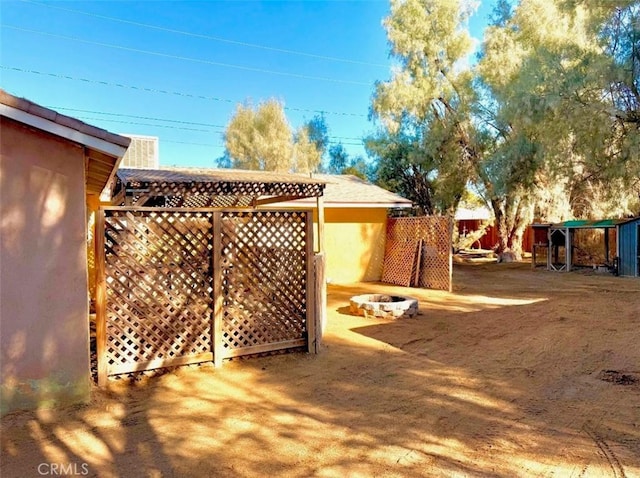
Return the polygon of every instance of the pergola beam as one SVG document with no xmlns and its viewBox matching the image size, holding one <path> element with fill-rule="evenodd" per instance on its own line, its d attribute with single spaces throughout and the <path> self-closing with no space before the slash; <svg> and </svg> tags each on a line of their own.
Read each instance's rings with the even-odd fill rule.
<svg viewBox="0 0 640 478">
<path fill-rule="evenodd" d="M 260 199 L 255 197 L 253 201 L 253 206 L 256 207 L 276 203 L 291 201 L 305 198 L 305 196 L 277 196 L 275 197 L 269 197 Z"/>
</svg>

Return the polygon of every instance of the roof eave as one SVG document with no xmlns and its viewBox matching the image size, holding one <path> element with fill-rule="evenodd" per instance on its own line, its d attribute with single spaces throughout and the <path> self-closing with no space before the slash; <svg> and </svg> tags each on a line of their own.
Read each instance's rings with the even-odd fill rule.
<svg viewBox="0 0 640 478">
<path fill-rule="evenodd" d="M 44 131 L 69 140 L 80 144 L 100 152 L 106 154 L 116 157 L 122 157 L 126 151 L 128 147 L 119 145 L 60 124 L 37 115 L 32 114 L 5 104 L 0 104 L 0 113 L 1 115 Z"/>
<path fill-rule="evenodd" d="M 99 195 L 113 178 L 120 162 L 128 147 L 77 130 L 33 113 L 8 105 L 0 103 L 0 115 L 23 124 L 79 144 L 85 147 L 88 160 L 87 192 Z M 96 156 L 103 159 L 98 161 L 108 165 L 109 169 L 108 175 L 102 166 L 100 173 L 92 172 L 96 163 Z"/>
<path fill-rule="evenodd" d="M 325 198 L 324 203 L 324 208 L 384 208 L 388 209 L 395 208 L 411 208 L 413 203 L 397 202 L 339 202 L 327 201 Z M 278 203 L 278 206 L 287 207 L 299 207 L 299 206 L 311 203 L 307 198 L 296 201 L 289 201 L 281 203 Z"/>
</svg>

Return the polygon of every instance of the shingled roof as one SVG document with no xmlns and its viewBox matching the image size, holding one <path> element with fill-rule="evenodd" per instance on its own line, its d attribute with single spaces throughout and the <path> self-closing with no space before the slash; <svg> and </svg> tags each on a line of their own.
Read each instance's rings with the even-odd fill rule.
<svg viewBox="0 0 640 478">
<path fill-rule="evenodd" d="M 326 207 L 344 208 L 348 207 L 381 208 L 408 208 L 412 206 L 412 202 L 405 198 L 353 175 L 343 175 L 313 174 L 313 178 L 320 180 L 326 183 L 323 198 L 324 203 Z M 295 202 L 295 205 L 311 205 L 312 201 L 302 199 Z"/>
<path fill-rule="evenodd" d="M 53 110 L 39 105 L 29 100 L 12 95 L 4 90 L 0 89 L 0 115 L 10 119 L 85 146 L 88 160 L 86 180 L 87 191 L 91 193 L 100 194 L 115 172 L 118 164 L 130 143 L 131 139 L 88 124 L 76 119 L 59 113 Z"/>
</svg>

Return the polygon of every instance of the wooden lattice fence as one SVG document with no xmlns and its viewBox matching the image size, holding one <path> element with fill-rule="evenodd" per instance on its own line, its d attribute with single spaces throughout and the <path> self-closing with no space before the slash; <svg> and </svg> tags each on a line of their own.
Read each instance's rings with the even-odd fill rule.
<svg viewBox="0 0 640 478">
<path fill-rule="evenodd" d="M 304 346 L 311 349 L 314 340 L 313 297 L 312 223 L 310 211 L 225 211 L 209 209 L 109 208 L 98 211 L 96 240 L 97 294 L 97 337 L 98 379 L 101 384 L 110 375 L 213 360 L 218 364 L 226 357 Z"/>
<path fill-rule="evenodd" d="M 308 285 L 313 266 L 307 241 L 312 233 L 306 212 L 276 212 L 260 213 L 243 211 L 227 213 L 221 217 L 219 238 L 221 247 L 220 282 L 216 284 L 216 295 L 223 299 L 219 310 L 221 333 L 220 352 L 217 357 L 229 357 L 305 345 L 309 327 L 313 327 L 313 321 L 306 321 L 312 289 Z"/>
<path fill-rule="evenodd" d="M 445 217 L 424 216 L 420 217 L 396 218 L 388 218 L 382 281 L 403 286 L 413 286 L 450 291 L 452 286 L 452 221 Z"/>
<path fill-rule="evenodd" d="M 87 250 L 88 284 L 88 290 L 90 302 L 93 304 L 96 296 L 96 273 L 95 250 L 96 246 L 95 241 L 95 224 L 96 216 L 95 212 L 91 212 L 88 219 L 87 228 L 87 238 L 86 242 Z"/>
</svg>

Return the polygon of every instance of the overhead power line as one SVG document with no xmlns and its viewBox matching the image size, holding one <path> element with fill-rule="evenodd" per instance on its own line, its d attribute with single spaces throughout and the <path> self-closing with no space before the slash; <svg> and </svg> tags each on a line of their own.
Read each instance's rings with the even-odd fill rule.
<svg viewBox="0 0 640 478">
<path fill-rule="evenodd" d="M 338 62 L 385 68 L 388 68 L 388 65 L 336 57 L 274 47 L 252 43 L 245 42 L 214 36 L 201 34 L 149 24 L 103 15 L 72 9 L 62 7 L 57 5 L 49 4 L 27 0 L 21 0 L 22 2 L 40 6 L 92 17 L 98 18 L 120 23 L 161 31 L 224 43 L 276 52 L 302 56 L 324 60 Z"/>
<path fill-rule="evenodd" d="M 133 115 L 118 113 L 105 112 L 99 111 L 53 106 L 48 106 L 46 107 L 55 110 L 60 110 L 102 115 L 118 117 L 122 117 L 140 119 L 166 122 L 189 125 L 202 126 L 225 129 L 227 126 L 213 124 L 178 120 L 145 116 Z"/>
<path fill-rule="evenodd" d="M 130 85 L 119 83 L 110 82 L 102 80 L 96 80 L 48 72 L 43 72 L 36 70 L 26 69 L 10 66 L 0 65 L 0 69 L 18 72 L 52 77 L 61 79 L 108 86 L 160 94 L 173 95 L 183 97 L 236 104 L 241 102 L 225 98 L 181 92 Z M 317 110 L 284 106 L 284 110 L 308 113 L 367 118 L 367 115 L 363 114 Z"/>
<path fill-rule="evenodd" d="M 350 80 L 345 80 L 326 77 L 322 77 L 264 69 L 209 60 L 183 56 L 154 51 L 135 48 L 88 40 L 80 38 L 36 30 L 18 27 L 13 25 L 0 24 L 1 28 L 7 28 L 28 33 L 30 33 L 82 43 L 120 50 L 185 61 L 222 67 L 267 74 L 271 74 L 309 80 L 322 81 L 363 86 L 372 86 L 368 83 Z"/>
<path fill-rule="evenodd" d="M 207 143 L 203 143 L 191 142 L 181 141 L 167 140 L 163 138 L 161 143 L 171 143 L 189 145 L 199 146 L 212 147 L 224 147 L 224 144 L 220 143 L 219 144 Z"/>
<path fill-rule="evenodd" d="M 183 141 L 167 140 L 163 138 L 161 141 L 163 143 L 169 143 L 200 146 L 211 147 L 220 147 L 224 148 L 226 144 L 222 143 L 205 143 L 191 142 Z M 361 144 L 357 143 L 340 143 L 346 145 L 361 146 Z M 338 144 L 338 142 L 330 142 L 330 144 Z"/>
<path fill-rule="evenodd" d="M 209 123 L 204 123 L 170 119 L 146 116 L 132 115 L 120 113 L 105 112 L 99 111 L 53 106 L 48 106 L 46 107 L 55 110 L 70 111 L 83 113 L 103 115 L 115 117 L 121 117 L 166 122 L 189 125 L 203 126 L 218 129 L 226 129 L 228 126 Z M 335 139 L 339 139 L 360 141 L 363 139 L 359 137 L 332 136 L 330 138 Z M 102 119 L 100 118 L 91 118 L 94 119 Z"/>
<path fill-rule="evenodd" d="M 155 121 L 166 122 L 183 125 L 190 125 L 203 126 L 218 129 L 226 129 L 226 126 L 207 123 L 194 122 L 161 118 L 146 116 L 133 115 L 118 113 L 104 112 L 92 110 L 81 109 L 53 106 L 46 107 L 55 110 L 68 111 L 107 116 L 150 120 Z M 208 130 L 191 128 L 179 126 L 144 123 L 97 117 L 81 116 L 75 116 L 79 119 L 110 122 L 115 123 L 137 125 L 151 126 L 172 129 L 176 129 L 201 132 L 211 132 Z M 354 137 L 334 136 L 330 136 L 330 139 L 362 141 L 362 138 Z M 362 143 L 342 143 L 349 145 L 359 145 Z M 333 144 L 341 143 L 342 141 L 328 141 Z"/>
<path fill-rule="evenodd" d="M 92 121 L 97 121 L 133 125 L 138 125 L 155 127 L 168 129 L 210 133 L 212 131 L 208 129 L 191 128 L 187 127 L 170 125 L 166 125 L 147 123 L 128 121 L 114 119 L 110 119 L 98 117 L 84 116 L 76 116 L 77 119 Z"/>
</svg>

